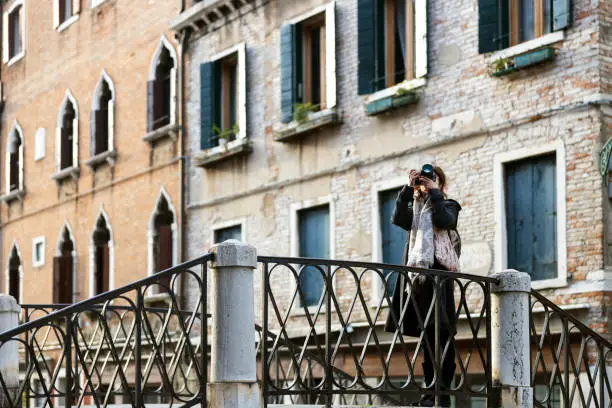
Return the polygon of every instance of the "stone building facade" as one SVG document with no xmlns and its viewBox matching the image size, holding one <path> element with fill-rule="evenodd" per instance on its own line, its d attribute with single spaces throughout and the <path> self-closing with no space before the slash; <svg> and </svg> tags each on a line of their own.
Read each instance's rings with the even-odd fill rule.
<svg viewBox="0 0 612 408">
<path fill-rule="evenodd" d="M 3 2 L 3 53 L 2 74 L 3 94 L 1 166 L 4 177 L 2 184 L 2 291 L 18 296 L 20 303 L 65 303 L 86 299 L 97 293 L 128 284 L 156 270 L 178 263 L 180 259 L 181 207 L 181 139 L 178 131 L 179 47 L 167 25 L 168 16 L 180 13 L 179 2 L 152 0 L 143 8 L 134 3 L 112 0 L 57 0 L 40 2 L 36 0 L 11 0 Z M 167 84 L 166 96 L 158 96 L 164 103 L 153 109 L 153 79 Z"/>
</svg>

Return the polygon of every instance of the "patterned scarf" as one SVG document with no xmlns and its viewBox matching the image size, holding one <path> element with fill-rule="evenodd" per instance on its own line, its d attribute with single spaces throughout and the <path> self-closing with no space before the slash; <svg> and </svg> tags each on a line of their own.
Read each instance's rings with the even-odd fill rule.
<svg viewBox="0 0 612 408">
<path fill-rule="evenodd" d="M 459 271 L 459 257 L 453 244 L 448 230 L 444 230 L 438 229 L 433 226 L 432 215 L 432 207 L 429 199 L 415 198 L 413 208 L 413 221 L 411 230 L 409 233 L 409 253 L 407 266 L 423 268 L 431 268 L 436 260 L 445 269 L 451 271 Z"/>
</svg>

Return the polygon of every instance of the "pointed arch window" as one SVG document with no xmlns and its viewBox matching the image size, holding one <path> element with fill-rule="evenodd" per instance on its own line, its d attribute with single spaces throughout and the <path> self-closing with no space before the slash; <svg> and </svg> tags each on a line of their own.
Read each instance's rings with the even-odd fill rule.
<svg viewBox="0 0 612 408">
<path fill-rule="evenodd" d="M 57 254 L 54 259 L 53 270 L 53 302 L 56 304 L 68 304 L 73 302 L 73 293 L 75 249 L 75 245 L 69 229 L 65 225 L 61 233 Z"/>
<path fill-rule="evenodd" d="M 156 202 L 155 208 L 151 216 L 149 226 L 149 275 L 166 270 L 174 266 L 178 262 L 177 219 L 175 210 L 166 192 L 162 188 L 162 192 Z M 166 277 L 160 281 L 158 292 L 166 294 L 171 283 L 171 277 Z M 176 291 L 176 287 L 171 288 Z"/>
<path fill-rule="evenodd" d="M 77 102 L 68 90 L 61 105 L 58 117 L 58 123 L 56 133 L 56 152 L 57 167 L 58 173 L 53 177 L 57 180 L 65 178 L 71 175 L 75 177 L 78 173 L 78 160 L 79 114 Z"/>
<path fill-rule="evenodd" d="M 109 291 L 110 289 L 110 260 L 111 238 L 111 233 L 104 216 L 100 215 L 97 220 L 95 229 L 92 236 L 93 242 L 93 256 L 94 260 L 93 267 L 93 296 Z"/>
<path fill-rule="evenodd" d="M 12 192 L 23 190 L 23 163 L 24 161 L 23 156 L 24 142 L 22 128 L 16 123 L 8 136 L 8 140 L 6 158 L 6 193 L 8 194 Z"/>
<path fill-rule="evenodd" d="M 148 132 L 153 132 L 167 126 L 175 124 L 176 96 L 176 84 L 177 60 L 176 54 L 172 46 L 164 36 L 162 39 L 155 53 L 151 66 L 147 90 L 148 103 L 147 110 L 147 125 Z"/>
<path fill-rule="evenodd" d="M 8 281 L 8 294 L 16 299 L 17 303 L 20 304 L 21 302 L 22 286 L 22 263 L 20 254 L 18 249 L 16 245 L 13 245 L 8 262 L 8 269 L 7 273 Z"/>
<path fill-rule="evenodd" d="M 90 142 L 90 153 L 91 157 L 86 164 L 92 167 L 108 160 L 110 164 L 114 164 L 111 159 L 115 157 L 114 144 L 114 118 L 115 94 L 113 82 L 107 74 L 103 71 L 102 76 L 95 89 L 90 120 L 90 131 L 91 135 Z"/>
</svg>

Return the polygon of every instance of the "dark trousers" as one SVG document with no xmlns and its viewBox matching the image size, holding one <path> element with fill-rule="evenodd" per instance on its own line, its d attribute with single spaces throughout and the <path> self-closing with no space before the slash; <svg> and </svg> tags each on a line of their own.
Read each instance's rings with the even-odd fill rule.
<svg viewBox="0 0 612 408">
<path fill-rule="evenodd" d="M 439 337 L 439 342 L 441 361 L 441 374 L 438 378 L 442 390 L 447 390 L 451 388 L 452 383 L 455 373 L 456 366 L 455 361 L 455 349 L 452 343 L 449 344 L 445 354 L 443 356 L 444 348 L 450 336 L 447 330 L 441 329 Z M 431 354 L 424 341 L 423 346 L 424 357 L 423 355 L 423 369 L 427 387 L 433 387 L 435 360 L 435 331 L 433 327 L 429 327 L 426 335 L 431 351 Z"/>
</svg>

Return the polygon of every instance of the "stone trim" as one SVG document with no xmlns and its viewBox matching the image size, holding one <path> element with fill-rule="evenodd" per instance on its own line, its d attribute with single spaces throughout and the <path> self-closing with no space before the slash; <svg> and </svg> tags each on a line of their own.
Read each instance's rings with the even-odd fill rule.
<svg viewBox="0 0 612 408">
<path fill-rule="evenodd" d="M 25 190 L 23 189 L 17 189 L 12 191 L 1 196 L 0 197 L 0 201 L 4 202 L 8 204 L 13 201 L 16 200 L 22 201 L 25 195 Z"/>
<path fill-rule="evenodd" d="M 110 166 L 114 166 L 117 153 L 114 149 L 109 151 L 103 152 L 96 155 L 85 161 L 85 164 L 93 170 L 95 170 L 97 167 L 106 163 Z"/>
<path fill-rule="evenodd" d="M 341 114 L 332 109 L 327 109 L 319 112 L 311 113 L 306 121 L 302 123 L 292 121 L 287 127 L 280 129 L 274 131 L 274 140 L 280 142 L 290 142 L 299 140 L 311 133 L 322 128 L 339 124 L 342 122 Z"/>
<path fill-rule="evenodd" d="M 60 182 L 66 179 L 70 178 L 77 179 L 80 175 L 80 170 L 78 166 L 72 166 L 61 170 L 52 175 L 52 179 L 59 183 Z"/>
<path fill-rule="evenodd" d="M 173 124 L 171 123 L 153 131 L 146 134 L 142 136 L 142 140 L 152 145 L 156 142 L 162 140 L 166 138 L 170 138 L 174 141 L 176 141 L 178 137 L 178 132 L 181 127 L 177 124 Z"/>
<path fill-rule="evenodd" d="M 236 157 L 250 154 L 253 150 L 252 143 L 249 139 L 245 138 L 243 139 L 239 139 L 221 147 L 220 146 L 195 153 L 193 157 L 195 166 L 199 167 L 208 168 L 215 166 L 215 165 L 232 157 Z"/>
</svg>

